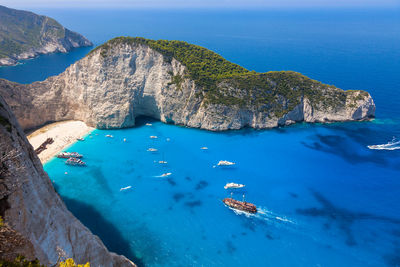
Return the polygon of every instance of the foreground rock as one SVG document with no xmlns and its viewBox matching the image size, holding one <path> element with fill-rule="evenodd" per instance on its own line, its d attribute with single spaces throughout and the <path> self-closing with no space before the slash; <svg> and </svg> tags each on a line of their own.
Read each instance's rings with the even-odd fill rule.
<svg viewBox="0 0 400 267">
<path fill-rule="evenodd" d="M 92 266 L 135 266 L 129 260 L 124 257 L 109 252 L 98 237 L 94 235 L 69 212 L 53 187 L 39 160 L 6 103 L 0 95 L 0 215 L 5 221 L 8 226 L 0 228 L 0 258 L 13 258 L 16 253 L 23 253 L 28 258 L 36 257 L 44 264 L 51 266 L 57 262 L 61 250 L 65 252 L 65 256 L 73 258 L 75 262 L 82 263 L 90 262 Z"/>
<path fill-rule="evenodd" d="M 164 122 L 217 131 L 247 127 L 260 128 L 270 128 L 300 122 L 326 122 L 364 120 L 374 117 L 375 107 L 372 97 L 366 92 L 357 90 L 344 91 L 333 86 L 325 85 L 294 72 L 279 72 L 255 73 L 227 61 L 209 50 L 182 42 L 174 41 L 154 41 L 141 38 L 116 38 L 92 51 L 89 55 L 69 67 L 64 73 L 41 82 L 23 85 L 0 79 L 0 92 L 6 99 L 24 129 L 30 129 L 52 121 L 69 120 L 80 120 L 93 127 L 100 128 L 120 128 L 134 126 L 136 117 L 142 115 L 149 116 Z"/>
<path fill-rule="evenodd" d="M 41 54 L 46 54 L 56 52 L 66 52 L 74 48 L 85 46 L 93 46 L 90 41 L 78 33 L 70 31 L 53 19 L 45 16 L 41 16 L 30 12 L 12 9 L 0 5 L 0 66 L 8 66 L 17 64 L 18 60 L 33 58 Z"/>
</svg>

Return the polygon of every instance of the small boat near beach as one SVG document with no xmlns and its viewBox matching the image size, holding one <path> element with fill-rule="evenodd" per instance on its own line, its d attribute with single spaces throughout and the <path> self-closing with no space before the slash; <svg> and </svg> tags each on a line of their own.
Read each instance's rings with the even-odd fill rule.
<svg viewBox="0 0 400 267">
<path fill-rule="evenodd" d="M 257 213 L 257 209 L 255 205 L 251 203 L 246 202 L 244 199 L 244 194 L 243 196 L 243 201 L 239 201 L 232 198 L 233 197 L 223 199 L 224 204 L 231 208 L 249 213 L 253 213 L 251 214 Z"/>
<path fill-rule="evenodd" d="M 77 141 L 84 141 L 86 139 L 82 138 L 77 138 Z"/>
<path fill-rule="evenodd" d="M 152 126 L 152 124 L 151 123 L 147 123 L 144 125 L 148 126 Z"/>
<path fill-rule="evenodd" d="M 148 148 L 147 151 L 150 152 L 156 152 L 159 150 L 155 148 Z"/>
<path fill-rule="evenodd" d="M 219 161 L 217 165 L 220 166 L 232 166 L 236 164 L 233 162 L 228 161 L 224 160 L 220 160 L 222 161 Z"/>
<path fill-rule="evenodd" d="M 113 138 L 113 135 L 111 135 L 108 134 L 104 136 L 107 136 L 105 137 Z"/>
<path fill-rule="evenodd" d="M 79 159 L 78 158 L 70 157 L 65 163 L 65 164 L 75 166 L 86 166 L 86 163 Z"/>
<path fill-rule="evenodd" d="M 127 186 L 119 189 L 121 190 L 119 191 L 124 191 L 132 188 L 132 186 Z"/>
<path fill-rule="evenodd" d="M 245 187 L 245 185 L 243 184 L 234 183 L 232 182 L 233 183 L 228 183 L 223 187 L 226 189 L 237 189 Z"/>
<path fill-rule="evenodd" d="M 71 157 L 76 158 L 82 158 L 83 156 L 83 155 L 76 152 L 62 152 L 55 156 L 58 158 L 67 158 L 67 159 Z"/>
</svg>

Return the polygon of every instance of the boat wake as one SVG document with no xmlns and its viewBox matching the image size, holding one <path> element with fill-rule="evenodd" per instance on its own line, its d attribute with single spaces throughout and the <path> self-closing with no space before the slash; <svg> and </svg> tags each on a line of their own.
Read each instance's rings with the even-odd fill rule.
<svg viewBox="0 0 400 267">
<path fill-rule="evenodd" d="M 281 225 L 283 224 L 290 225 L 296 225 L 297 223 L 283 215 L 279 215 L 272 212 L 262 207 L 257 207 L 257 213 L 253 214 L 243 211 L 235 209 L 231 207 L 227 207 L 230 209 L 237 215 L 243 215 L 247 217 L 248 218 L 253 218 L 263 220 L 272 223 L 277 224 L 277 223 Z"/>
<path fill-rule="evenodd" d="M 261 220 L 262 219 L 263 219 L 267 221 L 280 222 L 278 223 L 290 224 L 294 225 L 297 223 L 283 215 L 279 215 L 262 207 L 259 207 L 258 209 L 258 213 L 255 215 L 259 215 Z"/>
<path fill-rule="evenodd" d="M 173 174 L 171 173 L 164 173 L 164 174 L 156 176 L 153 177 L 160 178 L 167 177 Z"/>
<path fill-rule="evenodd" d="M 400 139 L 398 142 L 394 136 L 391 142 L 390 140 L 387 144 L 376 145 L 372 145 L 366 146 L 370 149 L 377 150 L 395 150 L 400 149 Z"/>
</svg>

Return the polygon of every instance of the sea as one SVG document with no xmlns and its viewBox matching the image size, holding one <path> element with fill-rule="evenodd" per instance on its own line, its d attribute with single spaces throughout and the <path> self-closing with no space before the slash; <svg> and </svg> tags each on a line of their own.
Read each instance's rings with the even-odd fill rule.
<svg viewBox="0 0 400 267">
<path fill-rule="evenodd" d="M 157 9 L 61 9 L 31 9 L 37 13 L 51 16 L 67 27 L 84 35 L 98 45 L 115 36 L 139 36 L 155 39 L 183 40 L 211 49 L 233 62 L 255 71 L 288 70 L 298 71 L 314 79 L 345 89 L 361 89 L 370 92 L 376 104 L 376 117 L 373 121 L 323 124 L 301 124 L 268 130 L 245 129 L 218 133 L 165 124 L 142 116 L 134 128 L 118 130 L 95 130 L 66 150 L 81 152 L 88 167 L 66 166 L 63 159 L 53 159 L 44 165 L 57 191 L 73 214 L 95 234 L 100 237 L 109 250 L 126 256 L 142 266 L 400 266 L 400 141 L 400 58 L 400 9 L 261 9 L 257 10 Z M 0 68 L 0 77 L 22 83 L 37 81 L 62 72 L 71 64 L 85 56 L 92 48 L 78 48 L 66 54 L 44 55 L 32 60 L 23 61 L 17 66 Z M 231 197 L 253 203 L 258 206 L 258 214 L 250 215 L 230 209 L 222 203 L 222 198 Z M 246 184 L 242 190 L 226 190 L 223 186 L 229 182 Z M 221 160 L 236 162 L 233 167 L 221 167 L 216 164 Z M 158 152 L 148 152 L 148 148 L 157 148 Z"/>
</svg>

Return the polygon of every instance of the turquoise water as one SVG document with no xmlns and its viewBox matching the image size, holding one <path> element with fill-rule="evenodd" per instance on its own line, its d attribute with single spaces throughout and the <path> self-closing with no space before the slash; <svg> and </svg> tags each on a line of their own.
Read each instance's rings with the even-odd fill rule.
<svg viewBox="0 0 400 267">
<path fill-rule="evenodd" d="M 319 266 L 378 266 L 396 260 L 400 226 L 399 209 L 399 152 L 371 151 L 365 147 L 376 133 L 372 123 L 357 123 L 322 126 L 303 125 L 268 131 L 245 130 L 225 133 L 214 133 L 152 122 L 152 126 L 141 125 L 132 129 L 113 131 L 95 131 L 83 142 L 77 143 L 68 150 L 84 153 L 88 168 L 69 167 L 59 158 L 44 165 L 58 191 L 74 214 L 107 244 L 110 249 L 151 266 Z M 245 192 L 248 201 L 255 203 L 261 212 L 255 216 L 237 214 L 223 205 L 221 200 L 230 194 L 222 187 L 228 182 L 246 183 L 246 189 L 239 191 L 233 196 L 240 199 Z M 234 168 L 214 167 L 219 160 L 229 160 L 237 163 Z M 158 148 L 158 153 L 147 152 L 150 147 Z M 168 177 L 156 177 L 169 172 L 173 174 Z M 160 160 L 168 161 L 167 165 L 158 164 Z M 112 134 L 115 138 L 106 138 L 105 134 Z M 157 135 L 158 139 L 149 139 L 150 135 Z M 119 188 L 133 187 L 121 192 Z M 209 147 L 207 151 L 200 150 L 204 146 Z"/>
<path fill-rule="evenodd" d="M 374 122 L 340 123 L 325 125 L 306 124 L 266 131 L 246 130 L 216 133 L 163 124 L 143 117 L 137 128 L 109 131 L 96 130 L 83 142 L 76 143 L 68 150 L 83 153 L 88 166 L 84 168 L 66 166 L 59 158 L 46 163 L 45 168 L 70 210 L 102 240 L 110 250 L 126 255 L 142 265 L 153 266 L 400 266 L 400 150 L 387 151 L 369 150 L 366 145 L 387 143 L 394 136 L 400 137 L 400 93 L 400 21 L 399 10 L 341 10 L 209 11 L 91 10 L 35 10 L 54 17 L 71 29 L 81 32 L 97 44 L 117 35 L 134 35 L 152 38 L 181 39 L 210 48 L 232 61 L 257 71 L 280 70 L 296 70 L 313 78 L 347 89 L 365 89 L 371 93 L 377 105 L 377 118 Z M 71 53 L 45 56 L 15 67 L 0 68 L 0 76 L 19 82 L 31 82 L 56 74 L 88 52 L 78 48 Z M 223 187 L 228 182 L 244 183 L 247 187 L 233 196 L 240 199 L 245 192 L 247 200 L 256 204 L 261 212 L 254 216 L 238 214 L 222 205 L 221 199 L 230 195 Z M 220 159 L 237 162 L 234 168 L 213 168 Z M 158 148 L 159 152 L 154 154 L 146 151 L 150 147 Z M 168 172 L 173 174 L 168 177 L 155 177 Z M 159 159 L 168 161 L 167 165 L 158 164 Z M 150 139 L 149 135 L 158 135 L 158 140 Z M 207 151 L 199 150 L 203 146 L 210 147 Z M 119 189 L 128 186 L 133 188 L 123 191 Z M 112 134 L 115 138 L 106 138 L 105 134 Z M 151 120 L 152 126 L 144 125 Z"/>
</svg>

